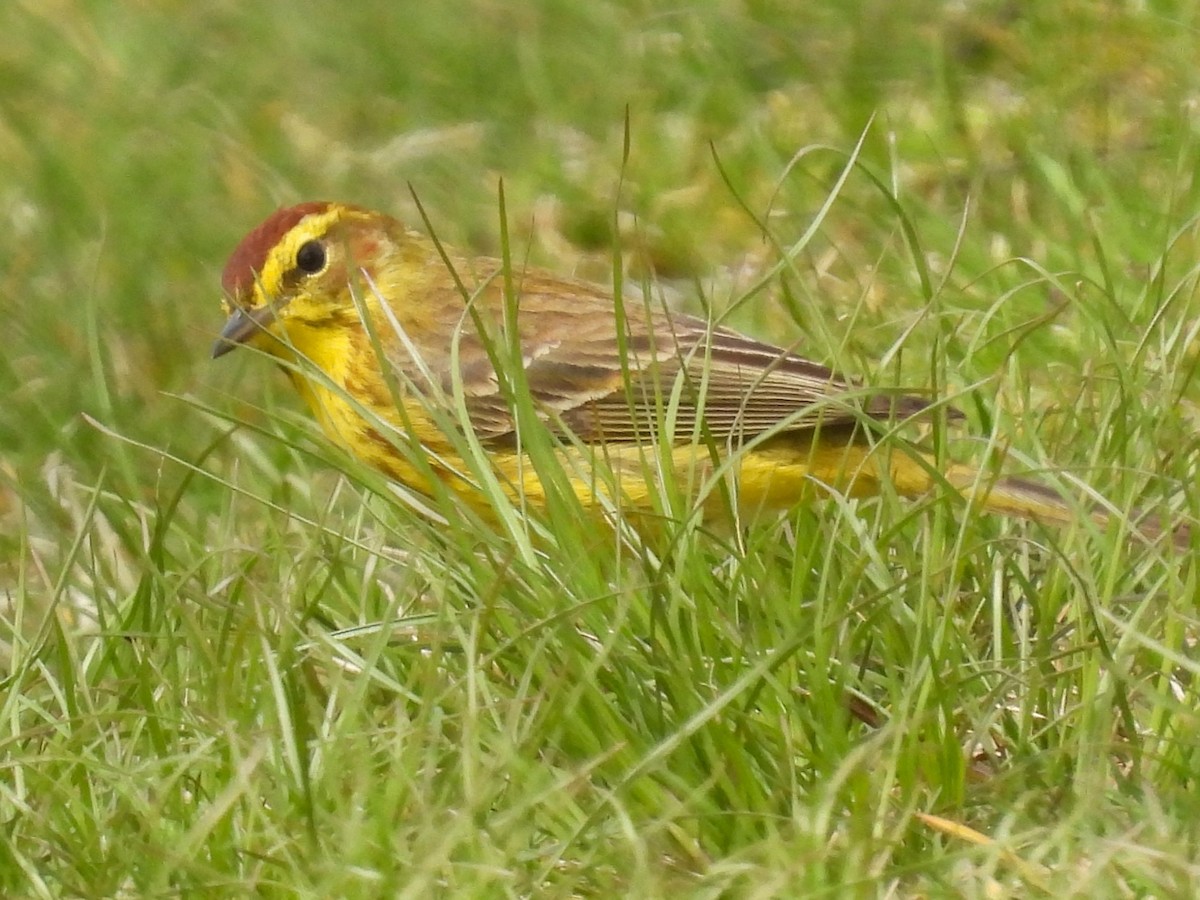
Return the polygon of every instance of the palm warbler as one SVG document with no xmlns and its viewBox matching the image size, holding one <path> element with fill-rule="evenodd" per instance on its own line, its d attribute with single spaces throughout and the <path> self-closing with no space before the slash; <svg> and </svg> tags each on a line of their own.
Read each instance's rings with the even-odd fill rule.
<svg viewBox="0 0 1200 900">
<path fill-rule="evenodd" d="M 543 503 L 546 491 L 522 446 L 509 385 L 496 363 L 511 345 L 536 414 L 561 438 L 561 452 L 570 458 L 570 486 L 585 504 L 604 502 L 641 512 L 654 508 L 656 486 L 646 459 L 689 484 L 706 466 L 728 471 L 739 508 L 785 508 L 832 490 L 855 496 L 876 493 L 885 479 L 903 496 L 916 496 L 948 486 L 989 511 L 1055 523 L 1074 521 L 1076 508 L 1044 486 L 1014 478 L 993 478 L 965 465 L 942 465 L 911 449 L 885 452 L 872 437 L 883 423 L 928 415 L 929 403 L 916 396 L 866 393 L 860 385 L 793 353 L 691 316 L 670 314 L 629 299 L 618 314 L 611 292 L 534 268 L 506 272 L 499 261 L 456 254 L 383 214 L 347 204 L 309 202 L 276 211 L 242 240 L 223 269 L 226 324 L 212 351 L 215 358 L 245 343 L 277 357 L 331 440 L 416 491 L 433 494 L 435 479 L 477 507 L 487 507 L 452 431 L 467 422 L 510 497 Z M 588 453 L 601 454 L 612 479 L 599 479 L 587 470 Z M 452 407 L 465 412 L 465 419 L 444 413 Z"/>
</svg>

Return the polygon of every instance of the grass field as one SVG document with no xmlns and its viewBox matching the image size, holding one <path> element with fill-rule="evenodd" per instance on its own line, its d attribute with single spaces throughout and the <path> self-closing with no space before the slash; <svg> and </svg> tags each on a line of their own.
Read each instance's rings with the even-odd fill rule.
<svg viewBox="0 0 1200 900">
<path fill-rule="evenodd" d="M 419 222 L 416 196 L 441 239 L 487 254 L 500 250 L 500 180 L 515 257 L 608 283 L 615 267 L 687 311 L 728 310 L 731 324 L 879 385 L 934 389 L 968 414 L 965 426 L 934 433 L 939 454 L 1034 476 L 1069 493 L 1188 524 L 1200 518 L 1199 466 L 1200 4 L 1087 2 L 647 2 L 196 4 L 17 0 L 0 7 L 0 260 L 0 674 L 0 895 L 15 897 L 876 897 L 1190 897 L 1200 876 L 1197 553 L 1131 539 L 1123 523 L 1055 528 L 985 517 L 945 496 L 827 501 L 733 529 L 681 515 L 666 550 L 599 538 L 568 504 L 541 517 L 504 509 L 499 530 L 436 501 L 437 523 L 325 443 L 274 366 L 246 351 L 212 362 L 223 260 L 244 233 L 277 205 L 314 197 L 355 201 Z"/>
</svg>

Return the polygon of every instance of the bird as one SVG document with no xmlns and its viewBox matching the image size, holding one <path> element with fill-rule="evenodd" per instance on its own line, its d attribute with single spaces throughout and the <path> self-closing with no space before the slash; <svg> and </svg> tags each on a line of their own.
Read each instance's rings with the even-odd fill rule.
<svg viewBox="0 0 1200 900">
<path fill-rule="evenodd" d="M 730 483 L 737 511 L 784 510 L 831 494 L 862 498 L 889 488 L 910 499 L 945 490 L 993 513 L 1064 525 L 1089 517 L 1104 526 L 1110 512 L 1073 502 L 1041 483 L 942 460 L 905 442 L 881 439 L 906 422 L 963 419 L 959 411 L 916 392 L 880 391 L 784 348 L 699 317 L 674 312 L 575 278 L 457 251 L 381 212 L 348 203 L 314 200 L 278 209 L 241 239 L 222 272 L 224 326 L 212 348 L 214 359 L 246 345 L 275 357 L 331 441 L 411 490 L 433 496 L 446 489 L 487 518 L 495 498 L 482 488 L 463 437 L 483 450 L 492 474 L 512 501 L 543 508 L 552 490 L 530 455 L 530 414 L 521 415 L 518 393 L 554 443 L 570 488 L 584 507 L 646 514 L 661 509 L 662 482 L 709 486 L 701 502 L 707 514 L 729 513 L 729 496 L 713 488 L 718 476 Z M 1159 527 L 1145 520 L 1133 530 L 1147 541 L 1159 537 Z M 1184 527 L 1171 532 L 1175 544 L 1188 546 L 1190 533 Z"/>
</svg>

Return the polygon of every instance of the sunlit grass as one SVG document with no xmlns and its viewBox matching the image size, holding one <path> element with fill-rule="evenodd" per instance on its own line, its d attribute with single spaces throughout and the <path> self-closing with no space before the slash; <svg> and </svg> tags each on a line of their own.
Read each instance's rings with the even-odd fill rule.
<svg viewBox="0 0 1200 900">
<path fill-rule="evenodd" d="M 313 8 L 132 6 L 102 10 L 69 1 L 53 15 L 16 3 L 0 14 L 11 40 L 0 55 L 0 304 L 10 325 L 0 363 L 0 822 L 0 893 L 13 896 L 505 896 L 1188 895 L 1197 876 L 1194 555 L 1084 523 L 1061 529 L 984 517 L 945 496 L 827 501 L 732 528 L 700 515 L 671 518 L 663 541 L 599 530 L 567 496 L 542 513 L 491 487 L 499 518 L 489 526 L 447 497 L 412 501 L 323 442 L 267 359 L 245 351 L 209 364 L 223 255 L 274 203 L 314 197 L 356 200 L 421 223 L 414 192 L 440 239 L 549 266 L 701 311 L 885 387 L 931 388 L 968 414 L 963 427 L 908 435 L 947 457 L 1003 467 L 1178 523 L 1197 520 L 1196 272 L 1193 6 L 972 5 L 969 15 L 915 2 L 791 9 L 540 3 L 517 13 L 493 4 Z M 686 495 L 665 494 L 664 510 L 688 510 Z M 496 215 L 503 175 L 508 240 Z"/>
</svg>

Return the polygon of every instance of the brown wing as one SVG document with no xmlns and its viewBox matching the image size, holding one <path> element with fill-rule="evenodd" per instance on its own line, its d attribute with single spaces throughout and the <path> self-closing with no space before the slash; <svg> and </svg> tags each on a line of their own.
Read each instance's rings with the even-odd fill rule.
<svg viewBox="0 0 1200 900">
<path fill-rule="evenodd" d="M 523 274 L 518 317 L 524 373 L 533 400 L 551 426 L 561 423 L 583 442 L 638 442 L 659 437 L 663 412 L 670 407 L 674 414 L 673 433 L 686 440 L 700 427 L 715 440 L 740 442 L 771 429 L 790 431 L 861 423 L 863 418 L 905 418 L 926 409 L 928 402 L 910 395 L 866 394 L 860 385 L 800 356 L 694 317 L 650 312 L 630 297 L 626 304 L 625 364 L 622 360 L 612 297 L 596 287 L 535 271 Z M 458 324 L 457 368 L 469 416 L 480 439 L 501 443 L 512 441 L 515 424 L 485 346 L 461 302 L 447 290 L 444 303 L 434 304 L 446 319 L 446 331 Z M 474 300 L 484 318 L 498 324 L 502 301 L 499 285 L 486 275 L 476 282 L 485 284 Z M 433 370 L 444 377 L 443 389 L 452 393 L 451 362 L 444 349 L 422 348 Z"/>
<path fill-rule="evenodd" d="M 673 392 L 679 392 L 674 407 L 673 432 L 683 438 L 703 430 L 716 440 L 738 443 L 769 430 L 794 431 L 861 423 L 864 417 L 902 419 L 926 409 L 928 402 L 909 395 L 867 395 L 860 385 L 808 360 L 725 328 L 712 328 L 700 319 L 681 316 L 671 319 L 673 341 L 670 355 L 630 376 L 628 390 L 618 376 L 618 390 L 578 404 L 563 413 L 563 420 L 583 441 L 634 441 L 658 434 L 661 411 L 672 405 Z M 531 388 L 535 393 L 533 371 L 529 372 Z"/>
</svg>

